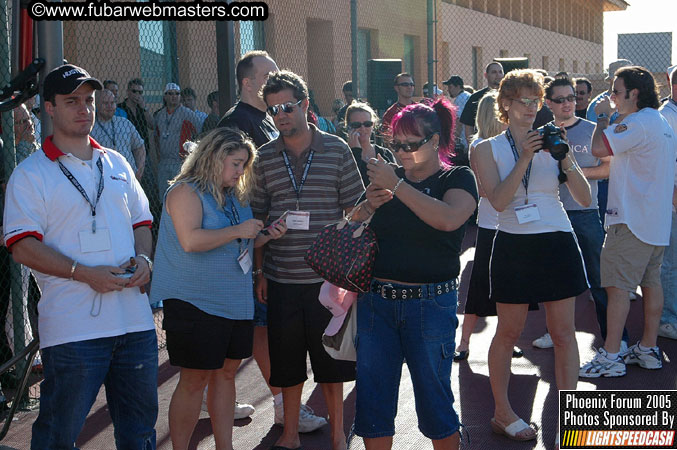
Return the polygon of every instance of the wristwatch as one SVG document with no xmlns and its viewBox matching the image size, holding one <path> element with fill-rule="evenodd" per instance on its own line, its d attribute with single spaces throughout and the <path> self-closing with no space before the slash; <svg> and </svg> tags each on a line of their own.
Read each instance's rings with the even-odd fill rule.
<svg viewBox="0 0 677 450">
<path fill-rule="evenodd" d="M 151 259 L 151 258 L 144 254 L 138 254 L 137 257 L 144 259 L 147 263 L 151 272 L 153 271 L 153 262 Z"/>
</svg>

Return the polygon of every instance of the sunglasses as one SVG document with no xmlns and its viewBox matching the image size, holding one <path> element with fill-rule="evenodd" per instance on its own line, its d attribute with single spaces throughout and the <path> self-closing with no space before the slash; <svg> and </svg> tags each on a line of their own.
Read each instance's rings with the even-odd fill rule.
<svg viewBox="0 0 677 450">
<path fill-rule="evenodd" d="M 135 94 L 143 94 L 144 91 L 143 90 L 131 89 L 130 91 Z"/>
<path fill-rule="evenodd" d="M 520 98 L 514 100 L 528 108 L 532 106 L 535 106 L 536 108 L 540 108 L 541 104 L 541 99 L 538 99 Z"/>
<path fill-rule="evenodd" d="M 425 138 L 418 142 L 412 143 L 401 143 L 394 140 L 389 143 L 389 146 L 393 152 L 403 151 L 408 153 L 412 153 L 417 151 L 424 145 L 431 140 L 433 136 L 438 133 L 432 133 Z"/>
<path fill-rule="evenodd" d="M 363 126 L 366 128 L 372 127 L 374 123 L 372 122 L 374 121 L 366 121 L 362 122 L 353 122 L 349 123 L 349 127 L 353 129 L 358 129 Z"/>
<path fill-rule="evenodd" d="M 415 85 L 415 83 L 411 82 L 403 82 L 405 83 L 400 83 L 396 84 L 396 86 L 407 87 L 414 87 Z"/>
<path fill-rule="evenodd" d="M 588 93 L 587 89 L 586 91 L 576 91 L 576 94 L 579 95 L 584 96 L 582 95 L 587 95 Z"/>
<path fill-rule="evenodd" d="M 573 95 L 568 95 L 570 96 L 563 97 L 559 97 L 551 99 L 552 102 L 557 104 L 561 104 L 565 102 L 569 102 L 573 103 L 576 101 L 576 97 Z"/>
<path fill-rule="evenodd" d="M 302 99 L 295 103 L 289 102 L 282 104 L 275 105 L 268 107 L 266 111 L 273 117 L 277 115 L 281 111 L 288 114 L 293 112 L 294 107 L 300 105 L 303 100 Z"/>
</svg>

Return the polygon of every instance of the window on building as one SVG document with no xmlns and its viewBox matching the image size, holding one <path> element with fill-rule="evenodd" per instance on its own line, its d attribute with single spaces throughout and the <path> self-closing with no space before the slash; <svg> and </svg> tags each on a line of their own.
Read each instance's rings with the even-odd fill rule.
<svg viewBox="0 0 677 450">
<path fill-rule="evenodd" d="M 574 60 L 572 65 L 572 69 L 573 73 L 579 73 L 578 68 L 578 61 L 576 60 Z"/>
<path fill-rule="evenodd" d="M 585 73 L 588 74 L 590 73 L 590 64 L 587 60 L 585 63 Z"/>
<path fill-rule="evenodd" d="M 565 71 L 565 62 L 564 58 L 560 58 L 559 61 L 559 71 Z"/>
<path fill-rule="evenodd" d="M 497 16 L 499 16 L 499 1 L 501 0 L 487 0 L 487 13 Z"/>
<path fill-rule="evenodd" d="M 504 58 L 508 57 L 509 53 L 508 54 L 508 50 L 502 49 L 500 50 L 499 51 L 499 57 Z"/>
<path fill-rule="evenodd" d="M 359 96 L 362 97 L 368 97 L 367 69 L 367 61 L 372 58 L 371 53 L 371 31 L 367 29 L 361 28 L 358 31 L 357 41 L 358 47 L 358 74 Z"/>
<path fill-rule="evenodd" d="M 544 70 L 548 71 L 549 69 L 549 57 L 547 56 L 542 56 L 542 61 L 541 68 Z"/>
<path fill-rule="evenodd" d="M 248 51 L 265 49 L 265 40 L 264 21 L 239 21 L 240 55 L 247 53 Z"/>
<path fill-rule="evenodd" d="M 140 76 L 144 82 L 144 97 L 148 103 L 162 103 L 163 90 L 166 82 L 180 82 L 178 76 L 176 30 L 176 24 L 172 21 L 138 21 L 140 53 Z"/>
</svg>

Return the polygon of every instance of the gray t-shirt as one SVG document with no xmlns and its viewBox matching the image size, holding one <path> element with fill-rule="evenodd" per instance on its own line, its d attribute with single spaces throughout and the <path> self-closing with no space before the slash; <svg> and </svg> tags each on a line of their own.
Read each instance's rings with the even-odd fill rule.
<svg viewBox="0 0 677 450">
<path fill-rule="evenodd" d="M 600 159 L 594 156 L 591 151 L 591 145 L 595 124 L 585 119 L 580 119 L 573 125 L 566 128 L 567 138 L 569 142 L 572 153 L 580 167 L 596 167 L 601 163 Z M 560 199 L 566 211 L 579 210 L 598 209 L 597 191 L 598 192 L 597 180 L 588 180 L 590 185 L 592 202 L 587 208 L 582 206 L 574 200 L 565 184 L 561 184 L 559 191 Z"/>
</svg>

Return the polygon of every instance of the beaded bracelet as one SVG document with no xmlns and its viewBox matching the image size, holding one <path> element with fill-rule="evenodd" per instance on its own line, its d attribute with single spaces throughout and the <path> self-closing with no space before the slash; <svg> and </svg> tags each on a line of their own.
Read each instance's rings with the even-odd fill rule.
<svg viewBox="0 0 677 450">
<path fill-rule="evenodd" d="M 404 180 L 403 178 L 400 178 L 398 182 L 397 182 L 395 186 L 392 190 L 391 192 L 394 197 L 397 190 L 401 184 Z"/>
</svg>

